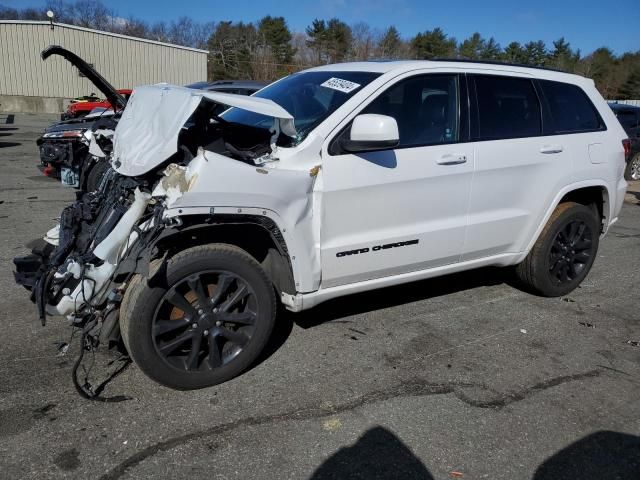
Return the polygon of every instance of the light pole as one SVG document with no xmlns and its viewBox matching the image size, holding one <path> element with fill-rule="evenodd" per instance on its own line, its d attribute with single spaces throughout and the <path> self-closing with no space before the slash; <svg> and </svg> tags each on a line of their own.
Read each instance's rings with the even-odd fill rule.
<svg viewBox="0 0 640 480">
<path fill-rule="evenodd" d="M 54 13 L 52 10 L 48 10 L 46 13 L 47 17 L 48 17 L 50 22 L 50 26 L 51 30 L 54 30 L 53 17 L 54 19 Z"/>
</svg>

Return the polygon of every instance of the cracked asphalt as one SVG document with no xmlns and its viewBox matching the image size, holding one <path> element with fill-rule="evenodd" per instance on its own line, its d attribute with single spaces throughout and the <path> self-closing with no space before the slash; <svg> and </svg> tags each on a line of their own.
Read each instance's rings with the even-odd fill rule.
<svg viewBox="0 0 640 480">
<path fill-rule="evenodd" d="M 74 195 L 37 171 L 36 137 L 55 117 L 0 114 L 0 324 L 3 333 L 0 351 L 0 470 L 2 478 L 90 478 L 113 479 L 153 478 L 234 479 L 238 478 L 319 479 L 370 478 L 479 479 L 639 479 L 640 469 L 640 184 L 632 186 L 618 223 L 601 243 L 597 263 L 581 288 L 562 300 L 534 297 L 515 288 L 507 270 L 485 269 L 343 298 L 298 315 L 283 315 L 270 349 L 261 363 L 239 378 L 220 386 L 192 392 L 176 392 L 155 384 L 132 365 L 107 385 L 102 395 L 112 402 L 87 401 L 76 394 L 69 375 L 78 349 L 75 338 L 67 356 L 57 356 L 57 343 L 69 340 L 70 329 L 58 318 L 41 327 L 26 291 L 13 283 L 11 258 L 26 251 L 23 243 L 44 233 Z M 92 374 L 108 375 L 108 355 L 98 354 Z"/>
</svg>

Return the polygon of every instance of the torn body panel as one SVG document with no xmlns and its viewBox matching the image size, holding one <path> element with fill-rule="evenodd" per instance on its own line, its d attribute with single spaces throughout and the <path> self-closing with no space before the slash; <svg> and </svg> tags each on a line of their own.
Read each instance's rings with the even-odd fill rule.
<svg viewBox="0 0 640 480">
<path fill-rule="evenodd" d="M 314 187 L 316 179 L 308 170 L 293 170 L 274 168 L 261 168 L 249 165 L 212 152 L 201 150 L 185 169 L 179 171 L 177 166 L 170 168 L 168 182 L 160 181 L 153 195 L 167 194 L 167 217 L 194 215 L 239 214 L 264 216 L 274 221 L 285 240 L 292 266 L 297 290 L 303 292 L 317 289 L 320 282 L 320 261 L 318 245 L 319 239 L 313 220 L 317 205 L 314 201 Z M 176 186 L 167 188 L 163 185 L 181 185 L 181 194 L 175 194 Z"/>
<path fill-rule="evenodd" d="M 203 102 L 228 105 L 234 107 L 244 109 L 274 118 L 282 132 L 291 136 L 296 135 L 291 114 L 271 100 L 240 95 L 201 91 L 164 84 L 159 84 L 137 88 L 130 98 L 115 133 L 114 165 L 118 173 L 129 176 L 143 175 L 156 168 L 177 152 L 179 148 L 178 138 L 186 123 Z"/>
</svg>

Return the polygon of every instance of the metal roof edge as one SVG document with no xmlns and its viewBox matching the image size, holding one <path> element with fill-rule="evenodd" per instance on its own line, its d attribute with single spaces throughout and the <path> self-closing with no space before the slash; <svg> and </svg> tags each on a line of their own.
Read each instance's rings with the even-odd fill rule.
<svg viewBox="0 0 640 480">
<path fill-rule="evenodd" d="M 162 46 L 201 53 L 209 54 L 209 51 L 180 45 L 173 44 L 137 37 L 99 30 L 76 26 L 68 24 L 53 22 L 54 27 L 66 28 L 93 33 L 120 38 L 146 43 L 154 44 Z M 20 24 L 43 25 L 49 26 L 52 24 L 48 21 L 20 20 L 0 20 L 0 24 Z"/>
</svg>

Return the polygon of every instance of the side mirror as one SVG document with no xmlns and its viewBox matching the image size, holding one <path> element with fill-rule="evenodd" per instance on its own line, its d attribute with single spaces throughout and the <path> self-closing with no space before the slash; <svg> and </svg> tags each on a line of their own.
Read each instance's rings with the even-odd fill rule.
<svg viewBox="0 0 640 480">
<path fill-rule="evenodd" d="M 376 114 L 360 114 L 353 120 L 348 140 L 345 137 L 340 143 L 343 150 L 354 153 L 381 150 L 393 148 L 399 145 L 399 134 L 397 122 L 394 118 L 389 116 Z"/>
</svg>

